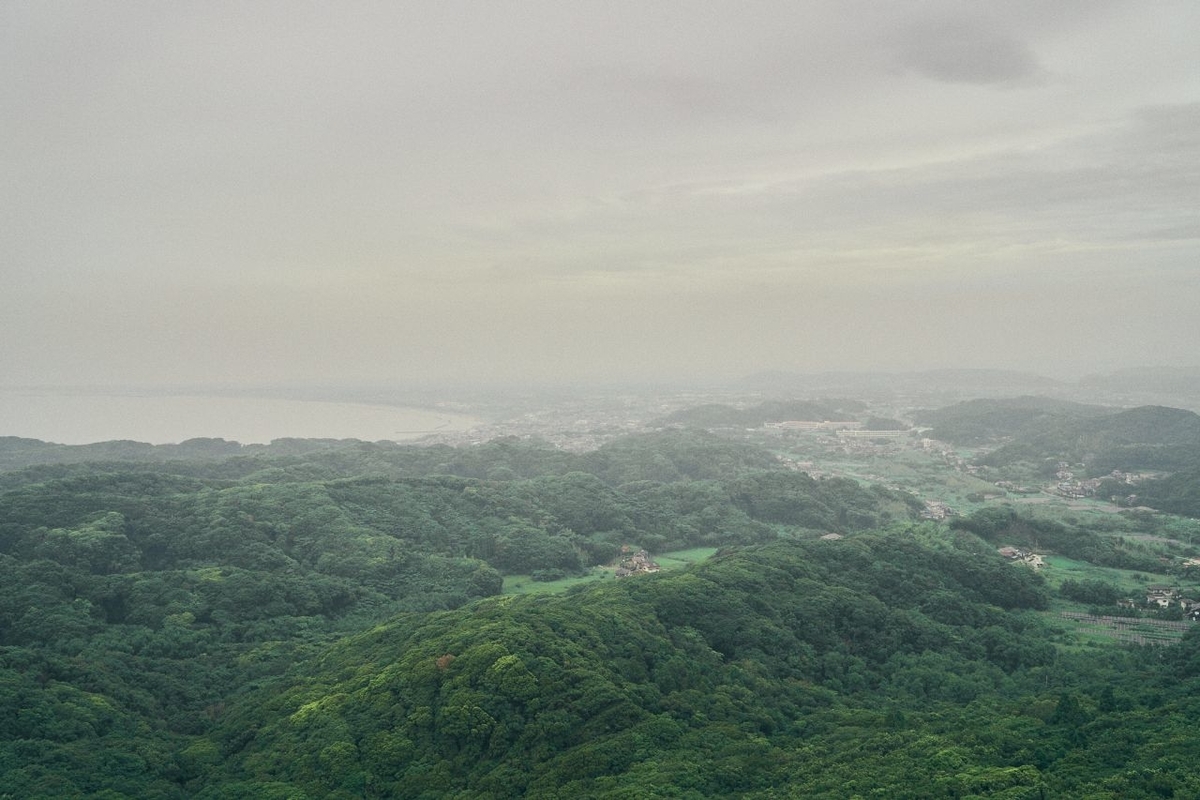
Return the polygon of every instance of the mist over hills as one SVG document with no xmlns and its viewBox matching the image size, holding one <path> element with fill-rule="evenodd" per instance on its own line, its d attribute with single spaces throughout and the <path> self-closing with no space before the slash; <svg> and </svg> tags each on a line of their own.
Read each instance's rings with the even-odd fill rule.
<svg viewBox="0 0 1200 800">
<path fill-rule="evenodd" d="M 958 444 L 974 445 L 997 441 L 997 439 L 1026 436 L 1053 429 L 1082 418 L 1113 413 L 1115 409 L 1038 396 L 1020 396 L 1008 398 L 994 398 L 970 400 L 933 410 L 919 410 L 913 414 L 915 423 L 930 427 L 929 435 L 934 438 Z"/>
<path fill-rule="evenodd" d="M 811 396 L 847 396 L 867 399 L 903 396 L 930 408 L 970 399 L 1025 396 L 1044 396 L 1088 404 L 1101 403 L 1122 406 L 1161 404 L 1200 410 L 1200 369 L 1183 367 L 1136 367 L 1105 374 L 1093 374 L 1076 379 L 1058 378 L 1022 371 L 990 369 L 949 369 L 891 372 L 833 372 L 799 373 L 777 371 L 757 373 L 746 377 L 734 384 L 744 389 L 768 394 L 793 393 Z"/>
<path fill-rule="evenodd" d="M 813 401 L 768 401 L 741 408 L 720 404 L 708 404 L 686 408 L 651 422 L 652 426 L 686 425 L 704 428 L 725 427 L 760 427 L 766 423 L 793 420 L 828 420 L 849 418 L 862 413 L 867 408 L 863 402 L 855 400 L 842 400 L 824 399 Z"/>
<path fill-rule="evenodd" d="M 1200 225 L 1200 86 L 1198 2 L 624 2 L 207 2 L 199 3 L 4 2 L 0 12 L 0 655 L 0 800 L 1105 800 L 1200 799 Z"/>
<path fill-rule="evenodd" d="M 888 393 L 969 394 L 975 396 L 1002 393 L 1034 394 L 1051 392 L 1068 387 L 1066 382 L 1028 372 L 1007 370 L 962 368 L 919 371 L 862 371 L 799 373 L 776 371 L 757 373 L 744 378 L 737 384 L 749 390 L 768 392 L 825 392 L 854 397 L 870 397 Z"/>
<path fill-rule="evenodd" d="M 1200 547 L 1200 534 L 1146 512 L 1058 522 L 1006 504 L 982 508 L 948 524 L 929 520 L 922 497 L 878 480 L 803 472 L 792 446 L 852 459 L 835 438 L 763 431 L 763 423 L 794 418 L 881 420 L 873 412 L 905 403 L 736 396 L 735 405 L 701 393 L 670 399 L 684 408 L 654 417 L 657 396 L 631 410 L 651 428 L 573 453 L 529 434 L 460 445 L 289 439 L 258 446 L 208 438 L 158 446 L 122 441 L 73 446 L 0 437 L 0 792 L 20 796 L 248 797 L 577 798 L 843 796 L 854 786 L 897 797 L 947 796 L 1148 798 L 1200 792 L 1186 733 L 1196 718 L 1198 629 L 1170 630 L 1170 652 L 1073 643 L 1053 610 L 1069 596 L 1119 598 L 1123 589 L 1102 580 L 1062 585 L 997 553 L 997 548 L 1041 548 L 1115 574 L 1150 574 Z M 1001 446 L 981 458 L 1046 459 L 1200 455 L 1200 416 L 1165 407 L 1111 408 L 1047 396 L 978 398 L 914 415 L 948 440 Z M 1185 471 L 1137 488 L 1154 507 L 1196 514 L 1194 475 Z M 940 462 L 907 437 L 864 450 L 873 471 L 889 453 L 922 477 Z M 695 560 L 616 581 L 616 564 L 638 548 Z M 571 396 L 546 426 L 594 416 L 596 408 Z M 560 592 L 527 598 L 509 592 L 516 578 Z M 943 463 L 937 480 L 966 481 Z"/>
<path fill-rule="evenodd" d="M 1200 553 L 1200 533 L 1166 514 L 1200 515 L 1200 416 L 1182 408 L 1081 403 L 1070 385 L 1015 373 L 967 371 L 804 377 L 811 390 L 793 395 L 743 389 L 618 396 L 565 392 L 537 414 L 538 394 L 494 400 L 524 432 L 459 443 L 281 439 L 264 446 L 204 437 L 169 446 L 117 441 L 71 446 L 0 436 L 0 787 L 13 796 L 247 797 L 580 798 L 843 796 L 854 786 L 896 797 L 1098 797 L 1146 799 L 1200 793 L 1187 733 L 1197 716 L 1199 628 L 1169 629 L 1163 650 L 1077 643 L 1057 615 L 1064 604 L 1101 616 L 1155 575 L 1192 593 L 1186 559 Z M 1064 459 L 1092 474 L 1127 468 L 1173 472 L 1096 492 L 1137 499 L 1098 516 L 1042 517 L 907 436 L 879 443 L 762 427 L 769 422 L 834 419 L 902 428 L 914 420 L 931 438 L 978 450 L 968 469 L 1037 476 Z M 1000 555 L 1015 548 L 1053 555 L 1104 577 L 1063 581 Z M 926 514 L 940 480 L 982 498 L 939 523 Z M 535 434 L 577 424 L 608 431 L 594 446 L 571 451 Z M 641 548 L 688 559 L 617 581 L 617 564 Z M 1183 609 L 1148 610 L 1148 624 L 1179 625 Z M 556 590 L 523 598 L 513 581 Z M 821 390 L 871 386 L 861 399 Z M 978 397 L 920 408 L 972 389 Z M 888 458 L 900 467 L 884 482 Z"/>
<path fill-rule="evenodd" d="M 245 444 L 220 438 L 194 438 L 175 444 L 158 445 L 128 440 L 115 440 L 79 445 L 68 445 L 15 436 L 0 436 L 0 471 L 20 469 L 41 464 L 97 462 L 151 462 L 225 459 L 241 455 L 301 455 L 324 449 L 344 446 L 354 440 L 316 439 L 278 439 L 268 444 Z"/>
<path fill-rule="evenodd" d="M 1189 368 L 1154 366 L 1121 369 L 1107 374 L 1086 375 L 1078 380 L 1079 385 L 1087 388 L 1130 393 L 1154 392 L 1166 394 L 1195 395 L 1200 394 L 1200 368 Z"/>
</svg>

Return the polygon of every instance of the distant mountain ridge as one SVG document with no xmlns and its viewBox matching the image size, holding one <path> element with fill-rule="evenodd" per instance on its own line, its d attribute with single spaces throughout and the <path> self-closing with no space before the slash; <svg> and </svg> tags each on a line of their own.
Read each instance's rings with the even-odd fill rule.
<svg viewBox="0 0 1200 800">
<path fill-rule="evenodd" d="M 74 445 L 61 444 L 23 437 L 0 436 L 0 471 L 16 469 L 45 464 L 68 464 L 100 461 L 123 462 L 150 462 L 184 460 L 222 459 L 240 455 L 262 454 L 279 455 L 301 455 L 354 443 L 356 440 L 282 438 L 267 444 L 245 444 L 220 438 L 195 438 L 176 444 L 155 445 L 131 440 L 115 440 L 88 444 Z"/>
<path fill-rule="evenodd" d="M 1127 407 L 1138 405 L 1165 405 L 1200 410 L 1200 366 L 1138 366 L 1101 374 L 1090 374 L 1076 380 L 1050 377 L 1026 371 L 982 368 L 956 368 L 910 371 L 831 371 L 813 372 L 765 371 L 746 376 L 736 383 L 736 388 L 771 395 L 847 396 L 870 398 L 903 396 L 932 407 L 980 397 L 1048 396 Z"/>
<path fill-rule="evenodd" d="M 1109 391 L 1170 393 L 1200 395 L 1200 367 L 1135 367 L 1115 371 L 1109 374 L 1098 374 L 1085 376 L 1078 381 L 1081 386 Z"/>
<path fill-rule="evenodd" d="M 740 388 L 765 392 L 819 392 L 837 395 L 869 396 L 879 393 L 953 394 L 961 397 L 987 393 L 1018 394 L 1046 393 L 1068 388 L 1069 384 L 1044 376 L 1021 371 L 986 369 L 939 369 L 933 370 L 905 372 L 835 371 L 804 373 L 773 371 L 760 372 L 743 378 L 739 383 Z"/>
</svg>

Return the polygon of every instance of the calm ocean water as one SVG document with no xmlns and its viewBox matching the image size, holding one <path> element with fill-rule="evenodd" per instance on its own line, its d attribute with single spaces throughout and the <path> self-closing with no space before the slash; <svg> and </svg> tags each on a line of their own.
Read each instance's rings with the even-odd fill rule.
<svg viewBox="0 0 1200 800">
<path fill-rule="evenodd" d="M 354 438 L 369 441 L 414 439 L 429 433 L 467 430 L 482 422 L 478 419 L 434 410 L 348 403 L 249 397 L 115 393 L 76 393 L 62 390 L 0 389 L 0 436 L 19 436 L 66 444 L 80 444 L 119 439 L 126 439 L 156 444 L 175 443 L 198 437 L 222 438 L 243 443 L 266 443 L 277 438 Z"/>
</svg>

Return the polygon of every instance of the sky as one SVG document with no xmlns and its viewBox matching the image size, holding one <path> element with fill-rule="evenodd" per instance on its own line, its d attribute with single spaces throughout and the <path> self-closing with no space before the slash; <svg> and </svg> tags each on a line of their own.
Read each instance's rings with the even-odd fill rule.
<svg viewBox="0 0 1200 800">
<path fill-rule="evenodd" d="M 1143 364 L 1200 363 L 1200 4 L 1192 0 L 1015 0 L 1011 2 L 603 1 L 100 3 L 8 0 L 0 5 L 0 349 L 0 385 L 396 384 L 724 380 L 759 371 L 906 370 L 962 366 L 1015 369 L 1070 376 Z"/>
</svg>

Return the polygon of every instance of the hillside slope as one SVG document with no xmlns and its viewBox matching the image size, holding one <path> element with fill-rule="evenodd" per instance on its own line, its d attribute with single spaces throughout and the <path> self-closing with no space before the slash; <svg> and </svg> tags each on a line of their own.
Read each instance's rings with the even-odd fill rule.
<svg viewBox="0 0 1200 800">
<path fill-rule="evenodd" d="M 1170 657 L 1172 684 L 1139 652 L 1111 650 L 1076 660 L 1056 654 L 1047 629 L 1021 609 L 1041 607 L 1047 598 L 1037 575 L 1005 563 L 963 537 L 958 545 L 923 546 L 910 539 L 867 535 L 836 542 L 781 543 L 729 553 L 686 573 L 647 577 L 564 596 L 491 600 L 435 617 L 401 618 L 338 645 L 277 686 L 249 697 L 224 718 L 209 750 L 223 767 L 197 772 L 190 785 L 202 797 L 229 797 L 268 790 L 290 797 L 502 798 L 507 797 L 844 797 L 854 794 L 894 797 L 1152 797 L 1159 789 L 1200 791 L 1188 759 L 1167 757 L 1171 733 L 1200 706 L 1183 691 L 1163 691 L 1195 671 L 1195 637 Z"/>
<path fill-rule="evenodd" d="M 920 411 L 913 415 L 917 424 L 930 427 L 929 437 L 956 444 L 970 446 L 988 443 L 1000 439 L 1035 435 L 1055 429 L 1076 420 L 1106 413 L 1109 409 L 1043 397 L 1023 396 L 1013 398 L 972 400 L 937 409 Z"/>
<path fill-rule="evenodd" d="M 979 463 L 992 466 L 1000 466 L 1018 461 L 1062 460 L 1085 463 L 1092 472 L 1099 474 L 1113 470 L 1171 470 L 1200 465 L 1200 416 L 1188 410 L 1158 406 L 1143 406 L 1117 412 L 1083 418 L 1048 427 L 1024 431 L 1016 436 L 1015 440 L 980 459 Z"/>
</svg>

